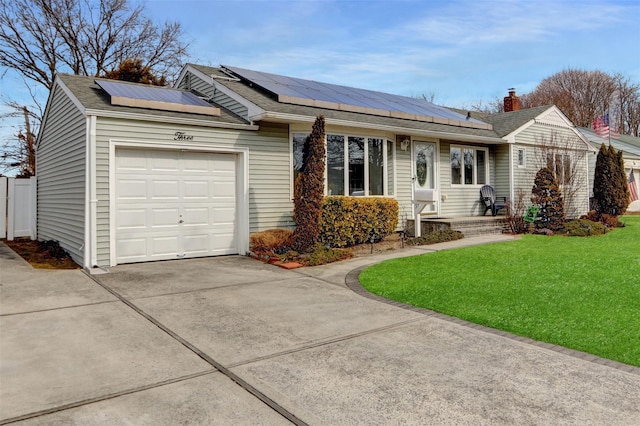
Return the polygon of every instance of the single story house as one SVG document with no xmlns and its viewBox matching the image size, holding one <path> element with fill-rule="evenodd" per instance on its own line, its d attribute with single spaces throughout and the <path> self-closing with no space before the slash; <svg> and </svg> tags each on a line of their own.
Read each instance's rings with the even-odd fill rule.
<svg viewBox="0 0 640 426">
<path fill-rule="evenodd" d="M 593 129 L 583 128 L 577 129 L 587 138 L 592 145 L 594 149 L 599 150 L 602 144 L 606 146 L 612 145 L 618 151 L 622 152 L 624 163 L 625 172 L 628 178 L 632 170 L 637 183 L 640 178 L 640 138 L 628 135 L 620 135 L 616 137 L 606 138 L 597 135 Z M 595 153 L 589 155 L 589 175 L 590 195 L 593 196 L 593 184 L 597 154 L 597 150 Z M 640 212 L 640 199 L 629 204 L 627 211 L 632 212 Z"/>
<path fill-rule="evenodd" d="M 326 195 L 392 197 L 398 200 L 402 217 L 455 217 L 483 215 L 478 189 L 486 183 L 495 187 L 498 194 L 514 199 L 520 190 L 530 193 L 536 171 L 545 164 L 554 167 L 563 185 L 576 189 L 571 202 L 577 215 L 588 211 L 587 154 L 595 150 L 555 105 L 519 110 L 515 91 L 504 100 L 513 111 L 492 115 L 462 113 L 416 99 L 226 66 L 216 67 L 186 64 L 174 88 L 163 88 L 82 76 L 58 75 L 51 90 L 37 144 L 38 190 L 38 239 L 56 239 L 80 265 L 89 269 L 133 262 L 247 253 L 250 233 L 277 227 L 292 227 L 293 182 L 301 164 L 302 145 L 317 115 L 325 116 L 327 157 Z M 572 182 L 565 176 L 575 169 Z"/>
</svg>

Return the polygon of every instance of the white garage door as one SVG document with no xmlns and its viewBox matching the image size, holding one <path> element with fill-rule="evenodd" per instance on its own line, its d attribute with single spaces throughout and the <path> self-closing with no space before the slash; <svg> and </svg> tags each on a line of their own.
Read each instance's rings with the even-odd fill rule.
<svg viewBox="0 0 640 426">
<path fill-rule="evenodd" d="M 236 156 L 232 154 L 151 150 L 117 149 L 116 154 L 116 185 L 115 189 L 116 211 L 116 263 L 127 263 L 193 257 L 211 256 L 237 253 Z"/>
</svg>

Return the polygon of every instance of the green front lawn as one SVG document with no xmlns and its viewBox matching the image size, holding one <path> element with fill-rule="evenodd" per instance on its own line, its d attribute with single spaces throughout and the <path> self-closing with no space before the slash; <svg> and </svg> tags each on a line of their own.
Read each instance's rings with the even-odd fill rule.
<svg viewBox="0 0 640 426">
<path fill-rule="evenodd" d="M 386 298 L 429 309 L 479 324 L 633 365 L 640 366 L 640 216 L 627 216 L 622 219 L 627 226 L 598 237 L 577 237 L 525 235 L 518 241 L 430 253 L 414 257 L 390 260 L 363 270 L 359 280 L 367 290 Z"/>
</svg>

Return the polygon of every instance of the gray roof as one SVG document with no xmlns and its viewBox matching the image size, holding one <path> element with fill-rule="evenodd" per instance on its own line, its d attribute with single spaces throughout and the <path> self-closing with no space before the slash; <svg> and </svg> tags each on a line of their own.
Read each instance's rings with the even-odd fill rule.
<svg viewBox="0 0 640 426">
<path fill-rule="evenodd" d="M 628 135 L 621 134 L 619 138 L 619 140 L 628 144 L 630 144 L 640 148 L 640 137 L 639 137 Z"/>
<path fill-rule="evenodd" d="M 597 135 L 592 129 L 584 128 L 577 128 L 589 141 L 596 150 L 599 150 L 602 144 L 608 145 L 610 143 L 617 150 L 623 152 L 623 157 L 627 158 L 640 159 L 640 144 L 636 145 L 629 142 L 640 142 L 640 138 L 626 135 L 620 135 L 620 138 L 613 138 L 609 140 L 608 138 L 603 138 Z"/>
<path fill-rule="evenodd" d="M 234 92 L 266 111 L 309 117 L 314 117 L 321 115 L 328 119 L 333 119 L 400 128 L 423 131 L 449 133 L 498 139 L 498 135 L 491 130 L 472 128 L 420 121 L 380 116 L 354 112 L 329 109 L 309 106 L 290 104 L 278 102 L 272 94 L 257 87 L 251 87 L 249 82 L 226 80 L 229 76 L 219 68 L 193 64 L 188 65 L 207 75 L 222 77 L 224 79 L 217 79 L 216 82 L 225 86 Z"/>
<path fill-rule="evenodd" d="M 147 115 L 171 118 L 196 119 L 207 122 L 247 125 L 251 123 L 218 105 L 214 105 L 220 108 L 221 116 L 214 116 L 183 112 L 168 111 L 152 109 L 113 105 L 111 103 L 109 95 L 94 82 L 97 80 L 105 80 L 100 78 L 63 74 L 58 74 L 58 78 L 72 93 L 86 109 L 102 111 L 119 112 L 135 114 L 143 114 Z"/>
<path fill-rule="evenodd" d="M 553 105 L 545 105 L 542 106 L 501 113 L 483 115 L 482 120 L 493 125 L 493 131 L 501 137 L 503 137 L 507 135 L 521 127 L 521 126 L 534 119 L 545 111 L 550 109 Z"/>
</svg>

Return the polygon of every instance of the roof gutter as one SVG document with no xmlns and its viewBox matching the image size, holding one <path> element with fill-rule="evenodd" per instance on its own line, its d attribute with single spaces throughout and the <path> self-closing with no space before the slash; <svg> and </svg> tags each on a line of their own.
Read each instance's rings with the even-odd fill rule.
<svg viewBox="0 0 640 426">
<path fill-rule="evenodd" d="M 397 134 L 410 134 L 410 135 L 469 142 L 480 142 L 490 144 L 504 144 L 509 142 L 507 140 L 497 137 L 493 137 L 470 135 L 452 132 L 443 132 L 411 128 L 407 127 L 382 125 L 329 118 L 325 118 L 325 123 L 330 125 L 361 128 L 386 131 Z M 266 112 L 250 117 L 252 122 L 265 121 L 311 123 L 315 122 L 315 117 L 303 116 L 299 115 L 274 112 Z"/>
<path fill-rule="evenodd" d="M 258 130 L 260 126 L 249 124 L 215 122 L 189 118 L 184 118 L 160 116 L 144 114 L 138 114 L 125 112 L 88 109 L 84 113 L 86 114 L 101 117 L 147 121 L 152 122 L 157 122 L 184 125 L 191 125 L 205 127 L 246 130 Z"/>
</svg>

